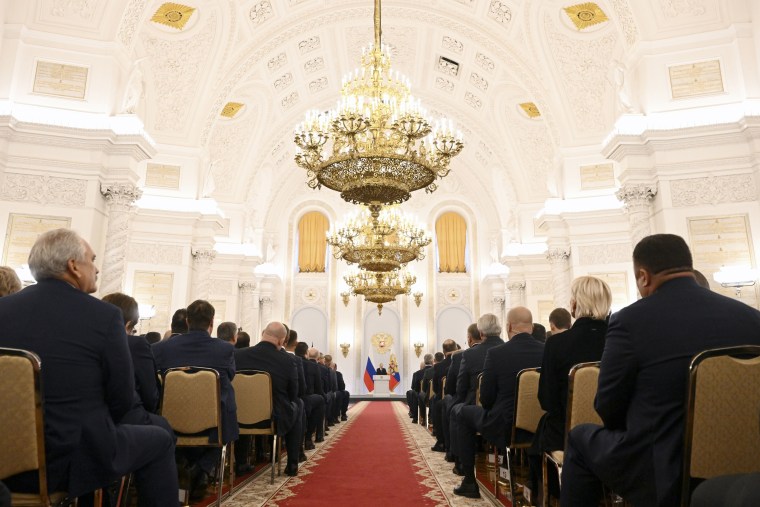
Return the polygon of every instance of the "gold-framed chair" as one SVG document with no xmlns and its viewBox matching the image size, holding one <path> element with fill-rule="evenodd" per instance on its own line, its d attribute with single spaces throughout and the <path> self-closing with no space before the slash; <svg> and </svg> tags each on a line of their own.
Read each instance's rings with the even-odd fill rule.
<svg viewBox="0 0 760 507">
<path fill-rule="evenodd" d="M 602 421 L 594 407 L 594 402 L 598 388 L 599 362 L 587 362 L 575 365 L 570 370 L 568 376 L 568 391 L 565 436 L 565 447 L 567 443 L 567 436 L 572 428 L 580 424 L 591 423 L 602 425 Z M 543 481 L 542 479 L 543 505 L 549 506 L 549 493 L 547 473 L 550 462 L 556 470 L 561 486 L 561 472 L 564 456 L 564 451 L 543 452 L 542 467 Z"/>
<path fill-rule="evenodd" d="M 706 350 L 696 355 L 689 365 L 689 379 L 686 404 L 686 423 L 684 435 L 683 466 L 683 476 L 681 496 L 681 506 L 689 506 L 693 479 L 707 479 L 723 475 L 760 472 L 760 346 L 741 346 Z"/>
<path fill-rule="evenodd" d="M 77 500 L 69 498 L 66 492 L 49 492 L 47 483 L 43 409 L 44 398 L 42 393 L 41 360 L 36 354 L 26 350 L 7 348 L 0 348 L 0 447 L 3 455 L 0 461 L 0 480 L 28 471 L 37 471 L 39 476 L 39 493 L 12 493 L 12 505 L 22 507 L 40 507 L 61 506 L 75 504 Z"/>
<path fill-rule="evenodd" d="M 274 484 L 275 461 L 277 461 L 277 468 L 278 476 L 281 475 L 280 464 L 282 459 L 276 459 L 280 449 L 273 416 L 274 405 L 273 400 L 271 375 L 267 372 L 256 370 L 239 370 L 233 379 L 232 384 L 234 388 L 237 407 L 237 416 L 240 435 L 257 435 L 272 436 L 273 441 L 271 457 L 271 475 L 270 484 Z M 230 490 L 233 491 L 235 469 L 234 456 L 234 442 L 230 457 Z"/>
<path fill-rule="evenodd" d="M 161 415 L 167 419 L 177 438 L 176 447 L 214 447 L 221 448 L 221 455 L 217 475 L 217 507 L 221 506 L 223 480 L 227 445 L 223 442 L 222 431 L 221 386 L 219 373 L 211 368 L 188 366 L 168 369 L 163 373 L 163 389 L 160 408 Z M 219 438 L 217 442 L 209 442 L 209 433 L 215 429 Z"/>
</svg>

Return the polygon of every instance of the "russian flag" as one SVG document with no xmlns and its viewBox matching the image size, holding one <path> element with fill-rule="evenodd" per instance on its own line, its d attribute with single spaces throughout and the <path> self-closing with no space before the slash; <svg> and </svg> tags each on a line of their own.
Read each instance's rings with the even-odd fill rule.
<svg viewBox="0 0 760 507">
<path fill-rule="evenodd" d="M 374 391 L 374 382 L 373 378 L 375 374 L 375 369 L 372 363 L 370 358 L 368 357 L 366 366 L 364 374 L 364 383 L 369 393 L 370 392 Z"/>
<path fill-rule="evenodd" d="M 396 386 L 400 383 L 400 374 L 399 372 L 395 372 L 390 376 L 389 383 L 389 390 L 392 391 L 394 390 Z"/>
</svg>

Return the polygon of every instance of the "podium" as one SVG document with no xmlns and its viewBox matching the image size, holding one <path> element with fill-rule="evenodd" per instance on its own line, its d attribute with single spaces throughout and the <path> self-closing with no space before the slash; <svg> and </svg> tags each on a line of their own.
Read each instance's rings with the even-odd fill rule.
<svg viewBox="0 0 760 507">
<path fill-rule="evenodd" d="M 390 394 L 389 387 L 389 375 L 376 375 L 373 377 L 374 383 L 374 387 L 373 396 L 381 395 L 386 396 Z"/>
</svg>

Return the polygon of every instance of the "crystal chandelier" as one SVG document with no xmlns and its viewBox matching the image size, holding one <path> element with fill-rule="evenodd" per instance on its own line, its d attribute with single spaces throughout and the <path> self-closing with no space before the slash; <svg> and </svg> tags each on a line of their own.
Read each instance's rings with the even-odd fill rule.
<svg viewBox="0 0 760 507">
<path fill-rule="evenodd" d="M 398 271 L 383 272 L 361 271 L 344 276 L 344 279 L 351 289 L 351 293 L 355 296 L 362 295 L 366 301 L 377 303 L 378 311 L 379 316 L 382 313 L 383 303 L 392 302 L 398 295 L 410 295 L 412 286 L 416 281 L 416 276 L 404 270 L 396 270 Z"/>
<path fill-rule="evenodd" d="M 344 260 L 349 264 L 357 264 L 360 269 L 378 272 L 385 272 L 398 269 L 403 265 L 415 260 L 421 260 L 425 258 L 424 248 L 431 243 L 431 236 L 422 228 L 415 225 L 411 217 L 393 208 L 381 209 L 375 205 L 369 208 L 363 207 L 361 211 L 342 224 L 337 225 L 335 229 L 328 232 L 327 241 L 333 248 L 334 258 Z"/>
<path fill-rule="evenodd" d="M 391 70 L 390 48 L 381 43 L 380 0 L 375 0 L 374 23 L 374 43 L 366 50 L 362 49 L 361 66 L 343 79 L 340 101 L 335 110 L 324 112 L 308 112 L 304 121 L 295 129 L 295 142 L 299 148 L 295 158 L 296 163 L 307 171 L 308 184 L 310 188 L 326 187 L 339 192 L 343 199 L 354 204 L 376 205 L 400 203 L 409 199 L 411 192 L 424 188 L 428 194 L 436 189 L 435 179 L 447 176 L 451 159 L 462 151 L 463 145 L 461 133 L 455 133 L 451 122 L 444 120 L 435 123 L 428 119 L 418 100 L 411 96 L 408 80 L 397 72 Z"/>
</svg>

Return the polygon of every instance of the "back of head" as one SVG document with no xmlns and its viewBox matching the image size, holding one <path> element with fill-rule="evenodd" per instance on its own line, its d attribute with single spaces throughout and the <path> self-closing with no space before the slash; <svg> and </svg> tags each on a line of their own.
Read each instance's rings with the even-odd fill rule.
<svg viewBox="0 0 760 507">
<path fill-rule="evenodd" d="M 477 323 L 472 323 L 474 324 L 469 325 L 467 329 L 468 342 L 473 343 L 478 343 L 481 339 L 480 334 Z"/>
<path fill-rule="evenodd" d="M 251 337 L 248 333 L 244 331 L 238 332 L 238 336 L 237 340 L 235 344 L 235 348 L 246 348 L 250 346 Z"/>
<path fill-rule="evenodd" d="M 428 353 L 424 355 L 423 360 L 425 366 L 434 364 L 433 363 L 433 361 L 434 357 L 433 354 Z"/>
<path fill-rule="evenodd" d="M 544 342 L 546 341 L 546 329 L 542 324 L 538 323 L 533 323 L 533 329 L 531 335 L 537 340 Z"/>
<path fill-rule="evenodd" d="M 513 334 L 524 333 L 532 334 L 533 328 L 533 320 L 531 311 L 525 307 L 519 306 L 510 309 L 507 315 L 508 326 Z"/>
<path fill-rule="evenodd" d="M 653 274 L 664 274 L 688 271 L 693 271 L 693 260 L 688 246 L 682 237 L 671 234 L 655 234 L 643 238 L 635 247 L 633 253 L 633 262 L 640 267 L 645 268 Z"/>
<path fill-rule="evenodd" d="M 70 229 L 61 228 L 45 232 L 37 238 L 29 254 L 28 263 L 31 272 L 36 281 L 51 278 L 60 278 L 67 272 L 69 260 L 84 260 L 86 251 L 84 241 L 77 233 Z"/>
<path fill-rule="evenodd" d="M 549 321 L 551 325 L 558 329 L 563 329 L 565 330 L 571 328 L 571 314 L 567 309 L 559 307 L 561 308 L 556 308 L 550 313 L 549 317 Z"/>
<path fill-rule="evenodd" d="M 307 355 L 308 353 L 308 359 L 312 359 L 316 360 L 319 356 L 319 350 L 313 347 L 309 348 L 308 347 Z"/>
<path fill-rule="evenodd" d="M 146 333 L 145 337 L 146 341 L 150 344 L 153 344 L 159 342 L 162 338 L 160 333 L 155 331 L 151 331 L 147 333 Z"/>
<path fill-rule="evenodd" d="M 450 339 L 448 339 L 443 342 L 442 346 L 442 350 L 444 354 L 447 354 L 452 352 L 457 349 L 457 344 L 454 340 Z"/>
<path fill-rule="evenodd" d="M 710 289 L 709 281 L 708 280 L 703 273 L 698 270 L 694 269 L 693 272 L 696 280 L 698 284 L 699 285 L 704 288 L 709 289 Z"/>
<path fill-rule="evenodd" d="M 139 309 L 137 301 L 130 296 L 119 292 L 106 295 L 101 299 L 104 301 L 118 307 L 121 311 L 121 312 L 125 326 L 130 322 L 130 330 L 139 322 Z"/>
<path fill-rule="evenodd" d="M 297 356 L 302 357 L 306 357 L 308 353 L 309 348 L 307 343 L 305 342 L 298 342 L 295 347 L 294 351 Z"/>
<path fill-rule="evenodd" d="M 287 335 L 287 328 L 283 323 L 274 321 L 269 323 L 268 323 L 262 333 L 262 340 L 274 344 L 279 347 L 283 342 Z"/>
<path fill-rule="evenodd" d="M 294 329 L 290 329 L 288 335 L 288 339 L 286 345 L 286 347 L 290 349 L 291 348 L 295 347 L 298 342 L 298 334 Z"/>
<path fill-rule="evenodd" d="M 226 321 L 228 322 L 222 322 L 217 328 L 217 336 L 218 338 L 228 342 L 232 342 L 235 337 L 237 333 L 237 325 L 233 322 Z"/>
<path fill-rule="evenodd" d="M 171 329 L 172 333 L 178 333 L 180 334 L 188 332 L 187 317 L 187 310 L 184 308 L 180 308 L 173 313 L 171 324 Z"/>
<path fill-rule="evenodd" d="M 198 330 L 207 332 L 212 324 L 215 313 L 215 309 L 208 301 L 202 300 L 196 300 L 187 307 L 187 322 L 189 331 L 193 331 Z"/>
<path fill-rule="evenodd" d="M 21 290 L 22 284 L 15 270 L 7 266 L 0 266 L 0 297 L 6 296 L 17 292 Z"/>
<path fill-rule="evenodd" d="M 445 358 L 444 353 L 442 352 L 436 352 L 434 356 L 434 361 L 435 363 L 439 363 L 443 361 Z"/>
<path fill-rule="evenodd" d="M 331 367 L 332 363 L 332 356 L 330 355 L 326 355 L 324 356 L 325 364 L 326 366 Z"/>
<path fill-rule="evenodd" d="M 500 336 L 502 330 L 501 325 L 496 315 L 490 313 L 486 313 L 479 318 L 477 324 L 477 329 L 482 336 Z"/>
<path fill-rule="evenodd" d="M 611 290 L 607 283 L 598 278 L 590 276 L 582 276 L 573 280 L 571 287 L 571 306 L 574 306 L 574 314 L 576 318 L 587 317 L 597 320 L 604 320 L 609 313 L 612 300 Z"/>
</svg>

